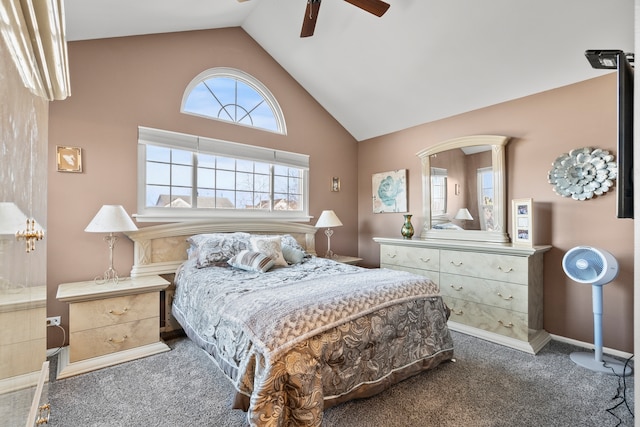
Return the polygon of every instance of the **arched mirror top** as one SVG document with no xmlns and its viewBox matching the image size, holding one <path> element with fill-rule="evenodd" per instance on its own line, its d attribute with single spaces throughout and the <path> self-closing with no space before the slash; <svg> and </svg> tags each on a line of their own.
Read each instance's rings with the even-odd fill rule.
<svg viewBox="0 0 640 427">
<path fill-rule="evenodd" d="M 510 241 L 506 228 L 505 171 L 505 146 L 509 141 L 509 137 L 497 135 L 475 135 L 447 140 L 416 153 L 422 162 L 422 175 L 424 224 L 421 234 L 422 238 L 506 243 Z"/>
</svg>

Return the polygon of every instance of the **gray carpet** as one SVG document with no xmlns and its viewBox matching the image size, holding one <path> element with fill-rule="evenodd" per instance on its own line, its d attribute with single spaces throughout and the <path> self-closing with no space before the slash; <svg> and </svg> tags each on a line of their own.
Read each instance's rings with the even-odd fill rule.
<svg viewBox="0 0 640 427">
<path fill-rule="evenodd" d="M 444 364 L 434 370 L 413 377 L 372 398 L 348 402 L 325 411 L 323 425 L 328 427 L 415 426 L 471 426 L 475 427 L 522 426 L 633 426 L 633 376 L 626 377 L 626 384 L 617 376 L 597 373 L 575 365 L 569 358 L 570 352 L 582 349 L 553 341 L 535 356 L 454 332 L 456 362 Z M 233 389 L 211 360 L 187 338 L 179 338 L 167 342 L 172 351 L 78 376 L 50 382 L 49 397 L 52 406 L 49 426 L 246 426 L 244 412 L 230 409 Z"/>
</svg>

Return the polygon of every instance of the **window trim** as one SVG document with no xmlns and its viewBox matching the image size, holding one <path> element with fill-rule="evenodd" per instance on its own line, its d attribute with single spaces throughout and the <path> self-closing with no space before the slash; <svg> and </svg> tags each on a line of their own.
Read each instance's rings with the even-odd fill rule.
<svg viewBox="0 0 640 427">
<path fill-rule="evenodd" d="M 284 221 L 309 222 L 311 218 L 309 214 L 309 155 L 296 153 L 187 134 L 138 126 L 138 156 L 137 191 L 137 213 L 132 216 L 139 222 L 175 222 L 205 219 L 252 219 Z M 203 208 L 179 209 L 146 207 L 146 148 L 147 144 L 212 154 L 247 160 L 263 162 L 302 169 L 303 173 L 303 192 L 302 197 L 303 209 L 299 211 L 230 209 L 230 210 Z"/>
<path fill-rule="evenodd" d="M 254 77 L 249 74 L 238 69 L 226 67 L 216 67 L 204 71 L 197 75 L 187 86 L 183 94 L 180 109 L 181 113 L 204 118 L 251 128 L 284 135 L 287 135 L 287 130 L 283 112 L 275 97 L 264 84 Z M 195 87 L 204 81 L 211 78 L 231 78 L 240 81 L 253 89 L 261 95 L 273 112 L 276 123 L 277 129 L 276 131 L 260 127 L 217 118 L 207 115 L 191 112 L 184 109 L 186 101 Z"/>
</svg>

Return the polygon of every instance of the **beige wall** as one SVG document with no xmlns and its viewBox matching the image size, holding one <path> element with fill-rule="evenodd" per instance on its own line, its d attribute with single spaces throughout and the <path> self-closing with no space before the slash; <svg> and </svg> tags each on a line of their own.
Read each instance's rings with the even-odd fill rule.
<svg viewBox="0 0 640 427">
<path fill-rule="evenodd" d="M 589 285 L 575 283 L 567 279 L 560 264 L 566 251 L 577 245 L 598 246 L 610 251 L 619 261 L 620 273 L 617 279 L 604 288 L 603 346 L 633 353 L 633 220 L 615 219 L 616 201 L 615 191 L 588 201 L 579 202 L 556 195 L 547 181 L 547 174 L 554 159 L 561 154 L 584 146 L 597 147 L 616 153 L 616 81 L 614 73 L 595 79 L 416 127 L 358 143 L 358 162 L 359 254 L 370 265 L 379 265 L 379 246 L 371 239 L 375 236 L 399 237 L 403 219 L 402 214 L 373 214 L 371 207 L 371 174 L 385 170 L 408 169 L 409 210 L 417 231 L 423 226 L 420 162 L 415 153 L 438 142 L 457 137 L 478 134 L 497 134 L 513 137 L 507 148 L 507 200 L 532 197 L 535 205 L 535 243 L 553 245 L 553 249 L 545 255 L 544 290 L 544 325 L 547 332 L 589 343 L 593 343 L 592 291 Z"/>
<path fill-rule="evenodd" d="M 356 255 L 357 251 L 357 145 L 355 140 L 297 83 L 240 28 L 166 34 L 68 43 L 72 96 L 65 101 L 52 103 L 50 107 L 49 147 L 53 153 L 56 145 L 78 146 L 83 149 L 84 172 L 80 174 L 55 172 L 55 157 L 50 155 L 49 174 L 48 302 L 50 315 L 63 315 L 63 325 L 68 326 L 68 306 L 54 299 L 58 284 L 73 281 L 90 280 L 108 267 L 108 251 L 101 235 L 82 232 L 102 204 L 122 204 L 130 214 L 136 213 L 136 174 L 137 126 L 141 125 L 296 152 L 310 155 L 310 212 L 313 224 L 323 209 L 334 209 L 344 225 L 332 237 L 332 248 L 336 253 Z M 187 84 L 201 72 L 214 67 L 233 67 L 249 73 L 268 87 L 283 109 L 288 130 L 286 136 L 181 114 L 180 103 Z M 115 267 L 121 275 L 127 275 L 132 265 L 133 253 L 131 242 L 123 236 L 116 245 L 114 260 Z M 341 192 L 330 192 L 330 185 L 333 175 L 341 178 Z M 326 239 L 320 235 L 316 246 L 319 253 L 326 251 Z M 58 342 L 50 334 L 49 346 Z"/>
</svg>

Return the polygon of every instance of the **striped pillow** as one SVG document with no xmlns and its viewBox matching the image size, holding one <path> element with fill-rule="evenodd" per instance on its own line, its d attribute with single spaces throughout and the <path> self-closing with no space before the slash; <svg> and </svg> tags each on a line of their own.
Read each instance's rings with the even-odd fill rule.
<svg viewBox="0 0 640 427">
<path fill-rule="evenodd" d="M 228 260 L 228 264 L 232 266 L 243 270 L 262 273 L 266 272 L 273 267 L 275 263 L 273 259 L 263 253 L 247 250 L 243 250 Z"/>
</svg>

